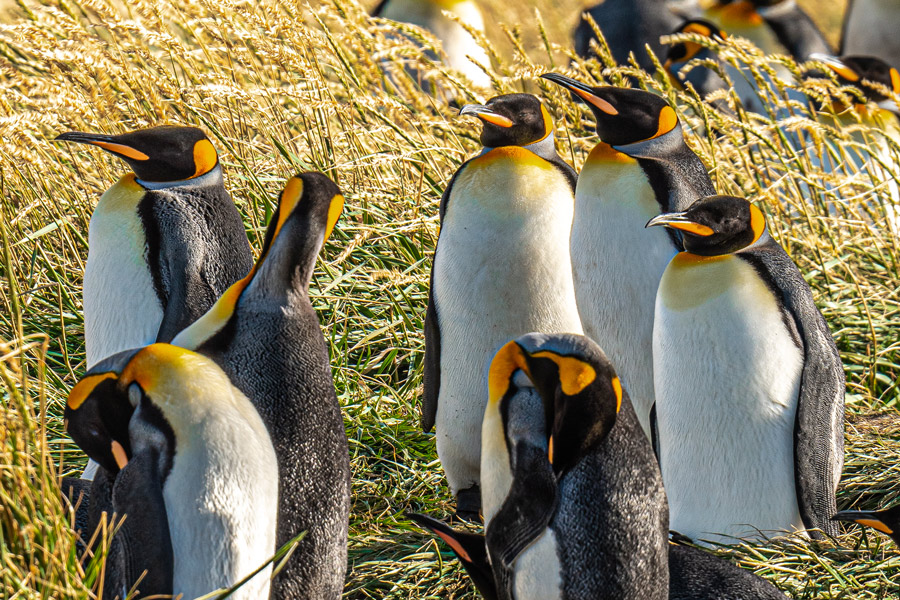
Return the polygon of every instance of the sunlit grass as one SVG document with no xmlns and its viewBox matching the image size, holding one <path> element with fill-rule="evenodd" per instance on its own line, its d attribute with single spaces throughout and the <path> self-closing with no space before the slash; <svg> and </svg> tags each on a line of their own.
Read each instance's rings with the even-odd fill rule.
<svg viewBox="0 0 900 600">
<path fill-rule="evenodd" d="M 418 406 L 422 380 L 422 327 L 441 191 L 459 164 L 478 149 L 479 126 L 418 89 L 392 59 L 411 59 L 449 96 L 469 101 L 518 90 L 540 93 L 557 119 L 560 153 L 579 167 L 594 143 L 590 113 L 558 88 L 535 78 L 548 67 L 567 69 L 568 30 L 555 18 L 561 9 L 542 1 L 544 35 L 537 20 L 489 37 L 495 48 L 494 91 L 467 89 L 464 81 L 429 60 L 416 44 L 393 35 L 388 22 L 370 20 L 352 0 L 300 4 L 278 0 L 255 2 L 182 0 L 174 2 L 92 0 L 28 2 L 19 21 L 0 27 L 0 220 L 4 237 L 0 266 L 0 396 L 3 404 L 0 575 L 4 596 L 84 598 L 94 581 L 83 583 L 65 513 L 56 499 L 56 476 L 80 472 L 85 459 L 63 432 L 61 415 L 66 392 L 85 369 L 80 283 L 87 251 L 87 223 L 97 198 L 124 170 L 122 163 L 94 149 L 49 142 L 66 130 L 117 132 L 167 121 L 203 126 L 220 151 L 227 183 L 243 215 L 252 244 L 257 249 L 282 181 L 301 170 L 322 170 L 338 182 L 347 198 L 346 210 L 323 253 L 313 283 L 313 299 L 323 325 L 350 442 L 354 493 L 347 598 L 474 598 L 474 591 L 448 552 L 404 519 L 406 509 L 446 516 L 451 505 L 431 436 L 418 430 Z M 688 141 L 709 167 L 719 192 L 748 195 L 768 212 L 770 229 L 803 270 L 838 342 L 848 379 L 847 461 L 838 505 L 872 508 L 898 500 L 897 476 L 891 469 L 900 446 L 896 379 L 900 363 L 898 327 L 898 239 L 886 224 L 891 198 L 877 191 L 898 171 L 823 176 L 814 153 L 795 151 L 788 141 L 797 131 L 839 152 L 857 144 L 842 130 L 821 123 L 802 105 L 786 116 L 782 90 L 772 89 L 772 118 L 716 112 L 662 78 L 588 62 L 565 72 L 581 79 L 621 83 L 625 73 L 673 101 L 689 133 Z M 854 531 L 841 549 L 797 538 L 728 548 L 721 552 L 770 579 L 795 598 L 886 598 L 900 566 L 900 556 L 890 542 Z M 760 65 L 763 59 L 736 41 L 721 54 Z M 831 82 L 809 84 L 821 97 L 836 90 Z M 426 47 L 433 40 L 409 30 Z"/>
</svg>

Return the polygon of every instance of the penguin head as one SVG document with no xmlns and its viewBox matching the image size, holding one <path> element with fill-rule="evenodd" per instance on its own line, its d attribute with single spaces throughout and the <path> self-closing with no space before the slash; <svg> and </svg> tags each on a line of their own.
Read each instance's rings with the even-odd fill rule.
<svg viewBox="0 0 900 600">
<path fill-rule="evenodd" d="M 127 465 L 133 454 L 149 444 L 159 449 L 160 471 L 164 476 L 170 470 L 177 437 L 185 443 L 192 435 L 193 430 L 211 410 L 220 412 L 224 406 L 233 404 L 243 411 L 253 410 L 250 402 L 233 387 L 225 373 L 210 359 L 185 349 L 167 344 L 159 343 L 117 354 L 98 363 L 71 389 L 65 410 L 66 428 L 73 440 L 92 458 L 114 475 Z"/>
<path fill-rule="evenodd" d="M 681 70 L 684 65 L 695 58 L 708 58 L 712 55 L 710 50 L 696 42 L 688 40 L 672 44 L 667 51 L 664 64 L 664 69 L 673 83 L 681 89 L 685 81 L 689 81 L 698 92 L 705 96 L 716 89 L 725 88 L 725 82 L 710 69 L 701 67 L 695 67 L 686 73 Z M 710 22 L 700 19 L 694 19 L 683 22 L 672 34 L 695 34 L 721 43 L 728 36 L 723 31 Z"/>
<path fill-rule="evenodd" d="M 64 133 L 54 138 L 58 141 L 68 141 L 95 145 L 120 158 L 129 164 L 138 179 L 149 182 L 174 182 L 198 177 L 214 169 L 218 163 L 218 157 L 213 145 L 202 130 L 192 127 L 165 125 L 135 131 L 118 135 L 110 135 L 76 132 Z"/>
<path fill-rule="evenodd" d="M 879 58 L 868 56 L 845 56 L 839 58 L 822 54 L 814 53 L 809 58 L 823 63 L 835 74 L 842 85 L 851 85 L 860 90 L 868 101 L 877 103 L 880 107 L 900 115 L 900 109 L 895 101 L 876 87 L 872 83 L 885 87 L 896 95 L 900 94 L 900 72 Z M 836 107 L 839 111 L 845 107 Z"/>
<path fill-rule="evenodd" d="M 305 172 L 289 179 L 279 196 L 278 206 L 269 223 L 260 257 L 247 276 L 233 284 L 206 313 L 176 336 L 171 342 L 176 345 L 195 350 L 225 327 L 234 315 L 239 300 L 246 290 L 252 289 L 270 297 L 283 297 L 298 291 L 307 292 L 318 253 L 332 232 L 343 210 L 344 198 L 336 184 L 324 174 L 313 172 Z"/>
<path fill-rule="evenodd" d="M 757 9 L 776 5 L 785 0 L 707 0 L 704 4 L 704 9 L 713 14 L 717 21 L 732 27 L 762 26 L 764 22 Z"/>
<path fill-rule="evenodd" d="M 634 89 L 605 86 L 594 87 L 555 73 L 551 73 L 540 76 L 568 89 L 590 107 L 595 117 L 597 134 L 603 142 L 614 147 L 627 145 L 657 138 L 676 129 L 679 123 L 676 113 L 666 100 L 652 93 Z"/>
<path fill-rule="evenodd" d="M 745 199 L 730 196 L 718 195 L 700 199 L 691 205 L 687 211 L 676 213 L 665 213 L 651 219 L 646 226 L 664 226 L 681 232 L 685 251 L 699 256 L 718 256 L 734 253 L 755 244 L 767 234 L 765 217 L 760 209 Z"/>
<path fill-rule="evenodd" d="M 900 504 L 880 511 L 861 511 L 851 510 L 841 511 L 832 516 L 830 520 L 837 521 L 854 522 L 861 525 L 873 528 L 882 533 L 891 537 L 896 544 L 900 546 Z"/>
<path fill-rule="evenodd" d="M 537 97 L 531 94 L 519 94 L 499 95 L 491 99 L 484 105 L 469 104 L 462 107 L 459 114 L 476 116 L 483 121 L 483 128 L 480 140 L 485 147 L 491 148 L 509 146 L 526 146 L 541 141 L 553 133 L 553 120 L 549 113 Z"/>
<path fill-rule="evenodd" d="M 533 425 L 527 433 L 511 425 L 514 407 L 501 405 L 509 446 L 516 442 L 512 437 L 533 436 L 536 423 L 541 422 L 540 433 L 544 439 L 542 443 L 530 443 L 548 448 L 548 457 L 557 475 L 568 471 L 605 438 L 614 424 L 623 399 L 622 386 L 612 367 L 600 348 L 586 337 L 572 334 L 545 334 L 531 333 L 509 342 L 496 353 L 489 371 L 489 402 L 506 402 L 511 398 L 522 398 L 517 392 L 528 385 L 520 381 L 524 375 L 540 396 L 540 407 L 530 407 Z"/>
</svg>

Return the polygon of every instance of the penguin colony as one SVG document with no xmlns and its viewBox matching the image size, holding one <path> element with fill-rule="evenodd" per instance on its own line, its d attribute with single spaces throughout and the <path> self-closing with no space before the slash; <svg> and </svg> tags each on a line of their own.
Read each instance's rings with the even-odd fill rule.
<svg viewBox="0 0 900 600">
<path fill-rule="evenodd" d="M 879 511 L 836 511 L 835 494 L 843 463 L 844 373 L 834 340 L 797 266 L 769 233 L 764 210 L 749 199 L 718 195 L 703 163 L 686 144 L 676 111 L 665 99 L 641 90 L 592 85 L 552 72 L 542 76 L 589 107 L 597 139 L 579 174 L 557 154 L 552 115 L 537 96 L 516 93 L 461 107 L 459 116 L 479 119 L 483 149 L 450 177 L 440 205 L 441 230 L 434 257 L 424 331 L 426 343 L 421 425 L 431 431 L 461 520 L 484 522 L 483 534 L 458 530 L 433 517 L 410 512 L 409 518 L 447 543 L 487 599 L 785 599 L 773 585 L 692 545 L 799 531 L 814 537 L 837 535 L 836 520 L 871 526 L 900 543 L 900 506 Z M 346 571 L 350 491 L 349 451 L 324 338 L 308 292 L 317 257 L 343 213 L 344 197 L 334 181 L 320 173 L 301 173 L 285 182 L 255 265 L 239 214 L 226 189 L 215 146 L 199 128 L 165 125 L 116 135 L 68 132 L 56 139 L 97 146 L 124 161 L 132 170 L 103 194 L 91 218 L 83 298 L 88 370 L 70 392 L 66 408 L 67 431 L 97 467 L 63 487 L 82 493 L 81 534 L 85 540 L 104 520 L 124 518 L 108 552 L 103 598 L 178 594 L 191 598 L 240 584 L 233 598 L 340 598 Z M 619 63 L 633 55 L 641 67 L 652 69 L 643 44 L 663 53 L 658 36 L 678 31 L 712 39 L 746 35 L 770 53 L 776 44 L 800 60 L 815 59 L 847 85 L 857 85 L 867 103 L 846 108 L 894 126 L 900 82 L 895 55 L 833 57 L 823 37 L 792 0 L 715 1 L 680 22 L 661 0 L 608 0 L 590 11 Z M 384 0 L 375 13 L 385 19 L 407 19 L 447 38 L 448 60 L 479 86 L 487 84 L 466 58 L 484 56 L 444 10 L 483 30 L 475 2 Z M 691 40 L 670 47 L 664 70 L 704 94 L 722 85 L 709 75 L 680 76 L 684 64 L 710 50 Z M 872 2 L 856 1 L 845 25 L 844 50 L 864 53 L 858 30 L 872 28 Z M 593 29 L 585 20 L 575 33 L 575 50 L 586 57 L 595 47 Z M 274 577 L 271 556 L 293 543 L 292 554 Z"/>
</svg>

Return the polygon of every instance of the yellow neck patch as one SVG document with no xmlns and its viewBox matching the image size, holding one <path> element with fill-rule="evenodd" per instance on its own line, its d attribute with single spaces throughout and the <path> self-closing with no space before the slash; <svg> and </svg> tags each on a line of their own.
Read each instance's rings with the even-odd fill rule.
<svg viewBox="0 0 900 600">
<path fill-rule="evenodd" d="M 553 165 L 530 150 L 524 148 L 519 146 L 506 146 L 496 148 L 473 159 L 469 164 L 474 167 L 483 168 L 488 166 L 498 161 L 511 160 L 522 166 L 534 166 L 546 169 L 554 169 Z"/>
<path fill-rule="evenodd" d="M 143 161 L 145 160 L 149 160 L 149 156 L 144 153 L 129 146 L 121 144 L 97 141 L 93 141 L 88 143 L 90 143 L 111 152 L 125 157 L 130 159 Z"/>
<path fill-rule="evenodd" d="M 495 355 L 491 363 L 488 376 L 489 394 L 489 403 L 493 404 L 499 401 L 508 391 L 511 377 L 515 371 L 520 369 L 530 375 L 528 367 L 521 347 L 514 341 L 510 341 L 501 348 Z"/>
<path fill-rule="evenodd" d="M 77 410 L 84 402 L 101 382 L 105 380 L 118 378 L 119 374 L 112 372 L 90 375 L 83 378 L 73 387 L 68 396 L 67 403 L 68 408 L 72 410 Z"/>
<path fill-rule="evenodd" d="M 193 151 L 193 155 L 195 167 L 195 172 L 192 178 L 205 174 L 212 170 L 218 162 L 217 154 L 213 146 L 209 140 L 204 139 L 195 143 Z"/>
<path fill-rule="evenodd" d="M 614 149 L 612 146 L 601 141 L 593 148 L 585 163 L 613 163 L 628 164 L 635 163 L 636 159 Z"/>
<path fill-rule="evenodd" d="M 194 353 L 184 348 L 164 343 L 155 343 L 144 348 L 137 353 L 124 369 L 121 378 L 124 385 L 129 385 L 133 382 L 138 383 L 145 393 L 152 395 L 158 385 L 167 380 L 173 368 L 178 369 L 186 366 L 184 358 Z"/>
<path fill-rule="evenodd" d="M 330 204 L 328 214 L 325 234 L 323 240 L 323 242 L 329 238 L 342 212 L 344 206 L 345 200 L 343 196 L 339 194 L 333 197 Z"/>
<path fill-rule="evenodd" d="M 589 364 L 576 358 L 567 356 L 560 355 L 551 351 L 541 351 L 530 355 L 534 358 L 546 358 L 557 364 L 559 371 L 560 382 L 562 390 L 567 396 L 573 396 L 579 393 L 596 379 L 596 370 Z"/>
<path fill-rule="evenodd" d="M 654 139 L 671 131 L 674 129 L 678 122 L 677 114 L 671 106 L 665 106 L 661 111 L 658 120 L 658 131 L 649 139 Z"/>
</svg>

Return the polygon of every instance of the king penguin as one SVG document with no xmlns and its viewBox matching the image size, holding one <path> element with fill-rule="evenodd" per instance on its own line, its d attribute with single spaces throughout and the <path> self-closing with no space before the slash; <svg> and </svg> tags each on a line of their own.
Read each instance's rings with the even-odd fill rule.
<svg viewBox="0 0 900 600">
<path fill-rule="evenodd" d="M 486 536 L 451 529 L 439 521 L 423 515 L 409 514 L 415 522 L 443 539 L 457 555 L 479 591 L 486 599 L 622 598 L 668 598 L 678 600 L 787 600 L 785 596 L 765 580 L 698 549 L 666 542 L 668 515 L 658 464 L 630 406 L 627 394 L 598 345 L 584 336 L 529 334 L 507 344 L 495 355 L 490 368 L 490 398 L 483 427 L 483 476 Z"/>
<path fill-rule="evenodd" d="M 900 66 L 900 41 L 896 33 L 896 24 L 900 22 L 900 4 L 894 0 L 850 0 L 845 11 L 840 50 L 840 55 L 859 55 L 877 57 L 892 66 Z"/>
<path fill-rule="evenodd" d="M 662 226 L 682 232 L 685 249 L 668 265 L 658 289 L 653 337 L 653 361 L 657 407 L 660 464 L 670 505 L 672 529 L 691 537 L 714 541 L 816 527 L 833 536 L 838 530 L 828 519 L 835 513 L 835 493 L 843 463 L 844 374 L 841 360 L 825 320 L 813 302 L 812 293 L 795 264 L 768 233 L 763 212 L 745 199 L 714 195 L 697 201 L 686 211 L 661 215 L 649 221 L 647 227 Z"/>
<path fill-rule="evenodd" d="M 252 255 L 240 214 L 224 187 L 221 167 L 214 147 L 201 129 L 181 126 L 159 126 L 118 135 L 70 132 L 59 135 L 56 140 L 95 145 L 125 161 L 133 169 L 102 195 L 90 219 L 88 241 L 89 248 L 83 283 L 83 313 L 87 368 L 108 356 L 158 341 L 167 342 L 203 314 L 229 286 L 246 274 L 252 265 Z M 92 479 L 98 466 L 91 460 L 82 477 Z"/>
<path fill-rule="evenodd" d="M 592 87 L 557 74 L 548 74 L 543 77 L 565 87 L 588 104 L 594 114 L 599 141 L 587 158 L 577 183 L 574 220 L 571 235 L 571 257 L 576 299 L 585 335 L 598 342 L 615 365 L 627 388 L 642 428 L 650 435 L 651 412 L 654 401 L 651 348 L 654 304 L 659 280 L 669 261 L 681 248 L 679 237 L 660 233 L 652 238 L 647 236 L 644 227 L 648 219 L 663 212 L 685 210 L 696 198 L 715 193 L 706 169 L 696 154 L 685 145 L 681 126 L 674 110 L 663 98 L 645 91 L 607 87 Z"/>
<path fill-rule="evenodd" d="M 298 598 L 337 599 L 341 595 L 346 569 L 350 498 L 349 450 L 342 416 L 334 387 L 327 346 L 308 292 L 318 253 L 332 232 L 345 204 L 337 185 L 323 174 L 310 172 L 290 178 L 281 193 L 276 212 L 269 223 L 261 255 L 249 275 L 229 288 L 209 311 L 174 339 L 172 343 L 213 359 L 259 411 L 275 447 L 279 472 L 278 532 L 276 544 L 280 547 L 305 530 L 307 534 L 272 584 L 272 598 Z"/>
<path fill-rule="evenodd" d="M 664 48 L 660 42 L 660 37 L 671 33 L 681 20 L 671 11 L 667 0 L 606 0 L 586 11 L 599 27 L 617 64 L 628 64 L 629 56 L 633 54 L 639 66 L 646 71 L 652 72 L 655 67 L 646 50 L 647 44 L 658 58 L 663 55 Z M 590 44 L 598 40 L 593 29 L 587 20 L 582 17 L 574 33 L 574 47 L 576 54 L 583 58 L 589 58 L 594 54 Z"/>
<path fill-rule="evenodd" d="M 431 32 L 441 43 L 448 60 L 448 66 L 462 73 L 474 84 L 483 88 L 490 88 L 492 79 L 472 60 L 487 67 L 491 67 L 491 61 L 486 51 L 461 24 L 480 32 L 485 32 L 483 16 L 476 2 L 472 0 L 382 0 L 373 12 L 374 16 L 419 26 Z M 444 11 L 454 14 L 460 21 L 459 23 L 444 15 Z"/>
<path fill-rule="evenodd" d="M 900 544 L 900 505 L 896 505 L 886 509 L 875 511 L 869 511 L 849 510 L 841 511 L 832 516 L 832 520 L 837 521 L 848 521 L 872 528 L 890 537 L 898 547 Z"/>
<path fill-rule="evenodd" d="M 482 480 L 486 545 L 499 597 L 520 600 L 583 598 L 630 600 L 663 600 L 669 596 L 667 545 L 668 519 L 665 494 L 651 445 L 642 431 L 623 386 L 602 350 L 591 339 L 571 334 L 550 335 L 531 333 L 509 342 L 495 354 L 489 369 L 489 397 L 482 428 Z"/>
<path fill-rule="evenodd" d="M 429 302 L 425 322 L 425 376 L 421 426 L 426 432 L 436 425 L 437 449 L 461 518 L 476 518 L 479 510 L 480 428 L 487 396 L 485 368 L 494 352 L 510 338 L 538 329 L 554 332 L 581 332 L 581 325 L 576 306 L 568 244 L 574 204 L 575 172 L 555 152 L 552 117 L 538 99 L 531 94 L 513 94 L 495 97 L 485 105 L 466 105 L 459 114 L 476 116 L 483 122 L 481 154 L 463 163 L 450 180 L 440 203 L 441 228 L 432 267 Z"/>
<path fill-rule="evenodd" d="M 135 584 L 141 597 L 160 595 L 194 598 L 233 586 L 262 566 L 276 551 L 275 541 L 278 476 L 275 452 L 265 426 L 251 403 L 215 363 L 198 354 L 167 344 L 156 344 L 118 354 L 97 363 L 70 392 L 66 409 L 67 430 L 78 445 L 103 466 L 110 477 L 112 512 L 123 521 L 113 537 L 104 572 L 103 598 L 125 597 Z M 231 597 L 246 600 L 268 598 L 271 564 L 254 576 Z"/>
</svg>

